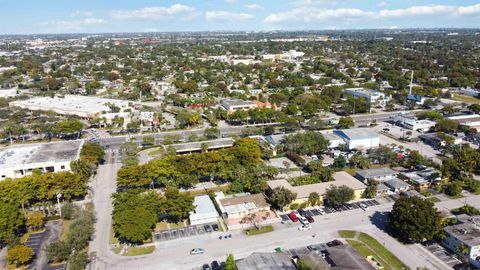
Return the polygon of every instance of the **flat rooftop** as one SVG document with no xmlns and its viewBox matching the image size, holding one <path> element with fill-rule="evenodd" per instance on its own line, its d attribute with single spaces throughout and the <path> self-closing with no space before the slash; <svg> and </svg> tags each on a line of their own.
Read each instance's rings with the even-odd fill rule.
<svg viewBox="0 0 480 270">
<path fill-rule="evenodd" d="M 342 171 L 333 174 L 334 181 L 318 183 L 314 184 L 298 186 L 292 186 L 286 179 L 268 181 L 267 183 L 270 188 L 273 189 L 277 187 L 283 187 L 297 193 L 297 199 L 306 198 L 313 192 L 316 192 L 320 195 L 324 195 L 327 191 L 332 185 L 336 186 L 340 186 L 344 185 L 354 190 L 358 190 L 365 189 L 367 186 L 346 172 Z"/>
<path fill-rule="evenodd" d="M 19 145 L 2 148 L 0 148 L 0 169 L 20 167 L 26 164 L 31 164 L 49 162 L 63 162 L 76 160 L 79 156 L 81 148 L 83 144 L 83 140 L 72 141 L 49 143 L 35 144 Z"/>
<path fill-rule="evenodd" d="M 224 99 L 226 100 L 222 100 L 221 103 L 224 106 L 229 106 L 227 107 L 234 106 L 250 106 L 255 105 L 255 102 L 253 101 L 247 101 L 239 99 Z"/>
<path fill-rule="evenodd" d="M 464 221 L 464 223 L 459 224 L 445 227 L 444 230 L 448 233 L 454 236 L 466 244 L 470 246 L 476 246 L 480 245 L 480 216 L 476 216 Z"/>
<path fill-rule="evenodd" d="M 379 136 L 377 132 L 373 129 L 369 128 L 355 128 L 353 129 L 352 129 L 335 130 L 334 133 L 339 136 L 344 137 L 346 136 L 347 139 L 354 140 L 370 139 L 375 138 L 379 138 Z"/>
<path fill-rule="evenodd" d="M 15 101 L 10 103 L 10 106 L 15 106 L 25 108 L 32 110 L 46 110 L 44 111 L 52 110 L 58 113 L 69 114 L 83 113 L 86 114 L 94 114 L 104 112 L 111 112 L 111 109 L 106 104 L 110 103 L 122 108 L 128 107 L 128 101 L 95 97 L 88 96 L 66 95 L 63 97 L 40 97 L 27 100 Z"/>
</svg>

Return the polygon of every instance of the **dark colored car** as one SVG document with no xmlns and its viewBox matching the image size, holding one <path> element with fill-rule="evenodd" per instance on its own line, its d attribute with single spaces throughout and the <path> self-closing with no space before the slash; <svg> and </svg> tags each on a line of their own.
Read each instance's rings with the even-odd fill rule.
<svg viewBox="0 0 480 270">
<path fill-rule="evenodd" d="M 311 216 L 307 216 L 306 219 L 307 219 L 309 223 L 314 223 L 314 218 Z"/>
<path fill-rule="evenodd" d="M 306 213 L 304 209 L 298 209 L 298 211 L 301 216 L 306 217 Z"/>
<path fill-rule="evenodd" d="M 339 240 L 334 240 L 332 241 L 331 241 L 326 244 L 328 247 L 332 247 L 342 245 L 344 244 Z"/>
<path fill-rule="evenodd" d="M 204 264 L 202 267 L 202 270 L 211 270 L 211 268 L 208 264 Z"/>
<path fill-rule="evenodd" d="M 212 224 L 212 227 L 214 231 L 218 231 L 219 229 L 219 228 L 218 224 Z"/>
<path fill-rule="evenodd" d="M 220 270 L 221 268 L 219 263 L 217 262 L 219 261 L 212 261 L 211 265 L 212 269 L 213 270 Z"/>
<path fill-rule="evenodd" d="M 204 224 L 204 228 L 206 232 L 212 232 L 212 229 L 210 225 L 206 224 L 205 226 Z"/>
</svg>

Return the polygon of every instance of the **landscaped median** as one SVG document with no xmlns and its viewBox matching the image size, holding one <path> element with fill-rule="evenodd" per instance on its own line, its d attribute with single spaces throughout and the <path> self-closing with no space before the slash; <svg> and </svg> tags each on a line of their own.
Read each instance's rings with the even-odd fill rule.
<svg viewBox="0 0 480 270">
<path fill-rule="evenodd" d="M 381 263 L 384 267 L 384 269 L 409 269 L 406 265 L 374 238 L 367 234 L 362 232 L 344 230 L 338 232 L 340 236 L 346 240 L 357 252 L 366 258 L 371 255 L 376 261 Z"/>
<path fill-rule="evenodd" d="M 271 232 L 274 230 L 273 226 L 271 225 L 266 225 L 268 226 L 264 226 L 257 228 L 256 227 L 250 228 L 245 230 L 245 234 L 250 236 L 255 235 Z"/>
</svg>

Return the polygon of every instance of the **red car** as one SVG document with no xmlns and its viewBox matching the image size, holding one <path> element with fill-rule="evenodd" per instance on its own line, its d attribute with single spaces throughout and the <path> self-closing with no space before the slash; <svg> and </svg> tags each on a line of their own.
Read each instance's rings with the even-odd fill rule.
<svg viewBox="0 0 480 270">
<path fill-rule="evenodd" d="M 298 218 L 294 212 L 292 210 L 292 212 L 288 214 L 290 215 L 288 215 L 290 219 L 294 222 L 297 222 L 298 220 Z"/>
<path fill-rule="evenodd" d="M 314 223 L 314 218 L 311 216 L 307 216 L 306 219 L 307 219 L 309 223 Z"/>
</svg>

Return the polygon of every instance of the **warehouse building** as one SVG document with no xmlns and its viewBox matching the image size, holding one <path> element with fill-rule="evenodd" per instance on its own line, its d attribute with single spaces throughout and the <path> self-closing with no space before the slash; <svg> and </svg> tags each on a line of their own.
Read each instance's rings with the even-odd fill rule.
<svg viewBox="0 0 480 270">
<path fill-rule="evenodd" d="M 69 171 L 71 170 L 70 165 L 71 162 L 79 159 L 81 149 L 83 145 L 83 140 L 72 141 L 37 144 L 21 145 L 3 148 L 0 149 L 0 180 L 8 178 L 19 178 L 30 174 L 35 170 L 39 170 L 42 172 L 50 172 Z"/>
<path fill-rule="evenodd" d="M 380 138 L 377 132 L 372 129 L 368 128 L 357 128 L 355 129 L 335 130 L 334 133 L 343 139 L 347 145 L 348 149 L 366 149 L 377 148 L 380 143 Z"/>
</svg>

